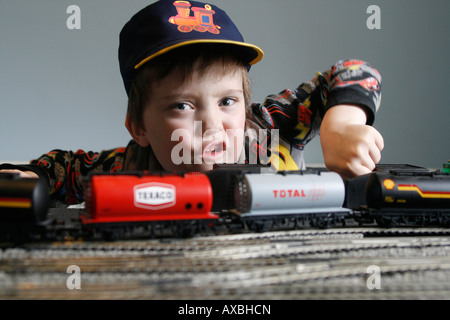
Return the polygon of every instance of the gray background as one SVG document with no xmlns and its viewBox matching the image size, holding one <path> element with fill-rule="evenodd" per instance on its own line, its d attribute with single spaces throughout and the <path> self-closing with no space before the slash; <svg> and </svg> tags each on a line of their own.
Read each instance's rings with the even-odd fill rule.
<svg viewBox="0 0 450 320">
<path fill-rule="evenodd" d="M 379 70 L 383 78 L 383 100 L 374 125 L 384 136 L 385 148 L 382 154 L 384 163 L 406 163 L 437 168 L 450 159 L 448 92 L 449 88 L 449 28 L 450 0 L 395 0 L 375 1 L 353 0 L 217 0 L 213 3 L 226 10 L 238 26 L 248 42 L 258 45 L 265 51 L 265 58 L 251 70 L 254 101 L 262 101 L 266 95 L 287 88 L 293 89 L 302 82 L 311 79 L 317 71 L 323 71 L 342 58 L 358 58 L 368 61 Z M 126 98 L 117 62 L 118 35 L 123 25 L 136 12 L 153 1 L 91 0 L 19 0 L 0 0 L 0 161 L 27 161 L 55 148 L 70 150 L 100 151 L 104 149 L 126 145 L 130 137 L 124 126 Z M 381 10 L 381 30 L 369 30 L 366 26 L 367 6 L 377 4 Z M 67 7 L 74 4 L 81 8 L 81 30 L 70 30 L 66 27 Z M 319 163 L 323 161 L 318 137 L 307 147 L 306 160 L 310 163 Z"/>
</svg>

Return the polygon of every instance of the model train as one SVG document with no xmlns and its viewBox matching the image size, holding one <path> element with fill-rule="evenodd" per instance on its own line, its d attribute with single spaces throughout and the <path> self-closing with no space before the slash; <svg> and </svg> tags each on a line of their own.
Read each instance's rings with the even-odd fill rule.
<svg viewBox="0 0 450 320">
<path fill-rule="evenodd" d="M 296 229 L 306 225 L 323 228 L 340 223 L 344 223 L 345 217 L 350 213 L 350 209 L 342 207 L 345 199 L 345 189 L 344 182 L 337 173 L 316 171 L 287 171 L 273 174 L 262 174 L 248 173 L 238 177 L 234 189 L 234 209 L 249 229 L 256 231 L 261 231 L 277 229 Z"/>
<path fill-rule="evenodd" d="M 418 167 L 407 166 L 385 167 L 381 166 L 371 174 L 349 180 L 347 184 L 347 196 L 345 206 L 353 210 L 354 218 L 362 224 L 366 221 L 375 221 L 379 226 L 388 227 L 402 225 L 425 226 L 439 226 L 450 227 L 450 174 L 440 170 L 434 171 Z"/>
<path fill-rule="evenodd" d="M 450 173 L 411 166 L 380 165 L 373 173 L 344 181 L 335 173 L 324 170 L 311 170 L 268 173 L 257 166 L 238 166 L 228 165 L 206 173 L 167 174 L 145 173 L 94 174 L 89 177 L 85 197 L 86 205 L 79 218 L 78 224 L 72 228 L 75 236 L 109 239 L 119 238 L 145 228 L 152 237 L 160 230 L 168 229 L 180 236 L 190 236 L 208 228 L 213 230 L 218 227 L 241 228 L 257 231 L 311 227 L 325 228 L 332 226 L 345 225 L 350 220 L 362 225 L 375 223 L 383 227 L 401 225 L 450 227 Z M 39 181 L 35 179 L 27 179 L 28 191 L 24 193 L 19 185 L 25 180 L 9 175 L 0 177 L 0 211 L 0 239 L 14 222 L 27 221 L 26 225 L 38 225 L 40 229 L 31 229 L 34 233 L 39 232 L 39 237 L 45 238 L 45 231 L 55 226 L 55 222 L 45 215 L 46 206 L 32 204 L 26 208 L 11 206 L 13 198 L 31 197 L 36 200 L 36 194 L 42 194 L 41 199 L 48 199 Z"/>
<path fill-rule="evenodd" d="M 20 178 L 19 173 L 0 173 L 0 239 L 19 239 L 26 238 L 28 233 L 37 234 L 44 233 L 46 229 L 47 215 L 49 207 L 49 192 L 48 187 L 44 181 L 40 179 L 30 179 Z"/>
<path fill-rule="evenodd" d="M 198 173 L 174 174 L 162 173 L 149 175 L 140 173 L 132 174 L 118 174 L 114 175 L 104 174 L 97 174 L 90 177 L 88 187 L 86 191 L 86 212 L 80 216 L 83 228 L 91 233 L 101 233 L 104 238 L 120 238 L 125 229 L 135 229 L 144 228 L 148 229 L 154 235 L 157 229 L 171 228 L 176 235 L 187 236 L 192 235 L 204 227 L 218 219 L 217 215 L 211 213 L 213 192 L 209 179 L 206 175 Z"/>
</svg>

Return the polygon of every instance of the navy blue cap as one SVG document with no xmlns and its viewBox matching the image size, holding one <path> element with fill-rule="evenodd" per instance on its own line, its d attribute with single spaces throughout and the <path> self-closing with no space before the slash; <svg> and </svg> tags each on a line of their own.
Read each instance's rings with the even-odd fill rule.
<svg viewBox="0 0 450 320">
<path fill-rule="evenodd" d="M 192 1 L 160 0 L 146 7 L 134 15 L 124 26 L 120 34 L 119 57 L 120 69 L 127 95 L 129 91 L 134 71 L 152 59 L 178 47 L 200 43 L 223 43 L 240 47 L 240 56 L 245 64 L 250 66 L 260 61 L 263 57 L 264 53 L 259 47 L 246 43 L 236 26 L 224 11 L 213 5 Z"/>
</svg>

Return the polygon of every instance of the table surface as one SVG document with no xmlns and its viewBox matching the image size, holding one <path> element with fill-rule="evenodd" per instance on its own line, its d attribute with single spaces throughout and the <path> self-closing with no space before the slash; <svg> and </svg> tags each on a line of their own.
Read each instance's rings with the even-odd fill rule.
<svg viewBox="0 0 450 320">
<path fill-rule="evenodd" d="M 75 241 L 30 243 L 17 247 L 0 243 L 0 299 L 215 299 L 268 299 L 448 299 L 450 295 L 450 229 L 432 228 L 403 228 L 383 229 L 376 227 L 361 228 L 356 226 L 321 230 L 311 229 L 257 233 L 242 232 L 236 234 L 200 235 L 187 239 L 172 238 L 127 240 L 111 242 L 95 241 Z M 73 272 L 70 266 L 79 266 L 79 273 Z M 72 288 L 75 283 L 80 284 L 80 289 Z"/>
</svg>

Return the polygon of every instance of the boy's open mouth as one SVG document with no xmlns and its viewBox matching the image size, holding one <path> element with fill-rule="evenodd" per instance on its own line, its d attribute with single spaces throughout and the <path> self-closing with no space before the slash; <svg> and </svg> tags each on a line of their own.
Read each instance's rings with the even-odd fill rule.
<svg viewBox="0 0 450 320">
<path fill-rule="evenodd" d="M 226 151 L 226 145 L 225 141 L 219 140 L 218 141 L 214 141 L 210 143 L 204 147 L 202 155 L 204 160 L 213 160 L 220 159 L 224 156 L 224 151 Z"/>
</svg>

